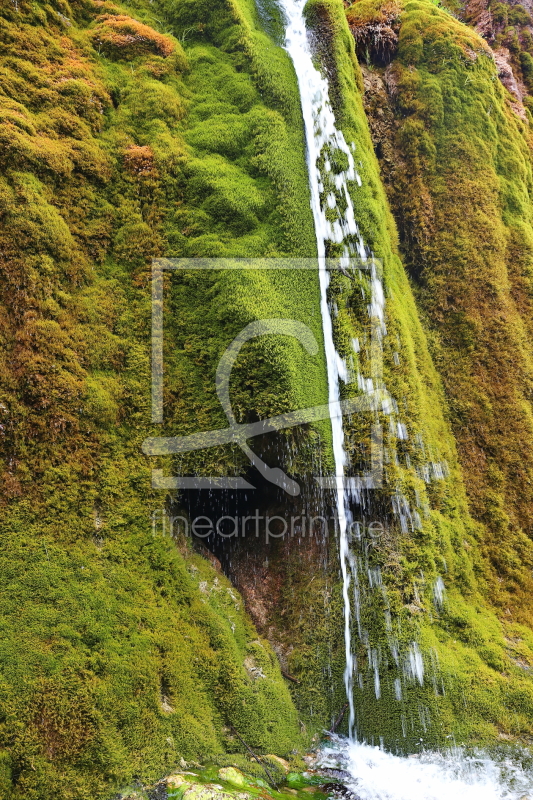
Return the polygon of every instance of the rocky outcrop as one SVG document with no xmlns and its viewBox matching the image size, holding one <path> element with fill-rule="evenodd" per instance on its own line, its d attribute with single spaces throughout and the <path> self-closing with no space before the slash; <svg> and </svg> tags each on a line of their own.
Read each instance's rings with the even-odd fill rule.
<svg viewBox="0 0 533 800">
<path fill-rule="evenodd" d="M 386 64 L 390 62 L 397 50 L 398 44 L 399 16 L 400 8 L 396 1 L 392 0 L 383 5 L 376 14 L 370 17 L 359 16 L 357 5 L 348 6 L 347 17 L 349 26 L 355 40 L 358 56 L 360 60 L 377 64 Z"/>
<path fill-rule="evenodd" d="M 514 98 L 511 102 L 511 106 L 517 115 L 525 122 L 527 122 L 527 117 L 525 108 L 522 102 L 524 98 L 527 94 L 527 90 L 522 82 L 519 82 L 513 71 L 511 60 L 511 54 L 507 48 L 494 49 L 494 58 L 498 72 L 498 76 L 500 80 L 505 87 Z"/>
</svg>

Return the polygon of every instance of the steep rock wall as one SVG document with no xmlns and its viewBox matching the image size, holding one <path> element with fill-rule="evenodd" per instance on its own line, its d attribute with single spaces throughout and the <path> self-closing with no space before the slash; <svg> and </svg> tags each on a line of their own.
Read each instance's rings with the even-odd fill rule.
<svg viewBox="0 0 533 800">
<path fill-rule="evenodd" d="M 313 256 L 314 247 L 298 96 L 289 57 L 279 48 L 280 22 L 270 4 L 211 2 L 164 0 L 156 18 L 149 4 L 76 3 L 32 4 L 11 0 L 4 7 L 1 122 L 2 394 L 4 645 L 1 734 L 3 791 L 13 797 L 104 797 L 123 781 L 155 778 L 180 757 L 192 758 L 241 749 L 230 724 L 254 747 L 285 754 L 336 717 L 343 702 L 342 610 L 335 543 L 281 544 L 267 551 L 243 548 L 227 571 L 242 588 L 250 613 L 276 650 L 290 681 L 297 712 L 270 646 L 258 637 L 232 586 L 179 536 L 163 536 L 162 515 L 185 501 L 150 488 L 151 466 L 173 473 L 236 474 L 248 468 L 240 451 L 215 450 L 177 462 L 166 456 L 153 463 L 140 454 L 143 439 L 162 430 L 150 425 L 150 258 L 157 257 Z M 398 221 L 405 260 L 414 279 L 416 304 L 403 267 L 362 104 L 363 84 L 341 2 L 313 0 L 306 9 L 340 126 L 356 146 L 363 185 L 353 190 L 357 217 L 366 241 L 384 265 L 388 310 L 384 381 L 399 403 L 411 437 L 406 445 L 392 432 L 380 513 L 387 530 L 370 555 L 386 579 L 394 621 L 402 621 L 402 643 L 419 640 L 428 665 L 440 658 L 431 678 L 397 705 L 389 679 L 378 702 L 364 649 L 358 654 L 369 678 L 356 696 L 361 733 L 405 749 L 445 740 L 453 732 L 462 740 L 531 736 L 533 642 L 525 599 L 530 540 L 506 519 L 507 500 L 489 493 L 495 482 L 529 479 L 525 439 L 479 395 L 493 368 L 452 389 L 472 351 L 490 359 L 496 330 L 506 335 L 507 406 L 527 424 L 529 412 L 510 363 L 530 375 L 526 337 L 529 167 L 526 138 L 507 104 L 481 40 L 427 2 L 386 10 L 391 33 L 377 60 L 389 60 L 400 35 L 399 78 L 391 67 L 388 97 L 370 116 L 373 134 L 382 125 L 381 153 L 404 177 L 403 206 L 389 194 Z M 317 275 L 205 274 L 166 281 L 165 432 L 182 434 L 227 424 L 214 395 L 213 370 L 232 336 L 257 315 L 291 316 L 308 324 L 321 342 Z M 497 273 L 482 284 L 495 288 L 506 324 L 480 335 L 487 308 L 476 305 L 475 331 L 466 312 L 441 320 L 437 277 L 432 298 L 416 285 L 434 252 L 423 244 L 433 236 L 435 193 L 426 164 L 436 165 L 433 125 L 442 125 L 438 87 L 424 73 L 425 58 L 449 66 L 452 139 L 438 146 L 474 158 L 465 138 L 486 128 L 460 117 L 471 101 L 453 89 L 477 81 L 494 111 L 506 148 L 498 156 L 498 168 L 488 178 L 487 223 L 480 227 L 452 301 L 477 300 L 466 265 L 475 262 L 475 248 L 498 252 Z M 263 342 L 249 348 L 231 389 L 240 422 L 324 400 L 325 368 L 289 342 Z M 507 461 L 501 447 L 486 473 L 469 461 L 453 400 L 462 398 L 494 448 L 499 424 L 512 439 Z M 317 425 L 299 440 L 281 440 L 294 475 L 309 475 L 316 461 L 328 462 L 328 430 Z M 390 509 L 398 486 L 423 518 L 420 526 L 404 532 Z M 381 607 L 368 604 L 369 624 L 386 650 L 386 626 Z M 340 315 L 338 341 L 358 330 L 353 317 Z M 507 494 L 516 519 L 528 500 L 512 489 Z M 445 480 L 428 479 L 430 462 L 448 464 Z M 471 163 L 459 197 L 476 197 Z M 434 585 L 441 575 L 448 591 L 445 605 L 435 603 Z M 357 446 L 369 433 L 354 421 L 348 433 Z M 428 707 L 434 723 L 427 734 L 418 708 Z M 381 24 L 381 7 L 365 6 L 374 24 Z M 463 224 L 457 212 L 441 227 Z M 505 226 L 501 242 L 486 235 Z M 512 610 L 499 620 L 493 607 Z M 505 176 L 522 175 L 519 187 Z"/>
<path fill-rule="evenodd" d="M 405 638 L 417 632 L 424 649 L 426 668 L 432 674 L 431 658 L 436 658 L 443 691 L 429 679 L 409 697 L 411 710 L 427 705 L 434 725 L 412 723 L 411 734 L 399 733 L 401 712 L 391 690 L 376 701 L 370 663 L 368 680 L 357 699 L 361 733 L 369 738 L 382 735 L 396 746 L 414 746 L 417 735 L 429 742 L 454 733 L 461 739 L 529 738 L 532 685 L 528 674 L 531 657 L 528 594 L 531 544 L 526 527 L 506 523 L 514 502 L 522 503 L 526 520 L 531 506 L 527 492 L 530 451 L 524 443 L 531 414 L 527 399 L 529 372 L 527 291 L 518 300 L 511 276 L 522 263 L 520 285 L 528 262 L 529 174 L 528 134 L 499 83 L 491 52 L 483 40 L 447 13 L 429 3 L 385 4 L 358 2 L 346 10 L 349 28 L 362 28 L 360 58 L 373 64 L 363 80 L 352 51 L 354 46 L 339 2 L 308 3 L 308 17 L 316 32 L 317 54 L 335 85 L 337 117 L 347 138 L 356 142 L 363 187 L 353 187 L 353 196 L 365 241 L 383 261 L 388 314 L 383 381 L 398 400 L 410 435 L 406 452 L 389 440 L 397 455 L 386 467 L 388 493 L 399 483 L 410 502 L 428 508 L 419 530 L 401 531 L 397 520 L 389 520 L 389 536 L 368 560 L 380 566 Z M 478 403 L 481 388 L 468 359 L 478 349 L 477 365 L 499 364 L 482 386 L 504 396 L 509 381 L 511 401 Z M 472 462 L 466 440 L 493 429 L 492 448 L 500 447 L 488 473 L 482 473 L 489 453 Z M 443 313 L 454 285 L 454 304 L 475 298 L 478 328 L 465 328 L 462 317 Z M 432 460 L 447 460 L 450 470 L 443 481 L 415 481 L 411 473 L 414 464 L 419 478 L 428 452 Z M 487 144 L 477 150 L 472 142 L 492 132 L 491 113 L 502 143 L 492 134 L 497 169 L 488 173 Z M 387 83 L 390 103 L 374 107 L 372 94 L 363 92 L 380 74 Z M 384 195 L 385 183 L 400 231 L 400 250 L 411 275 L 410 287 L 397 255 L 397 240 Z M 458 406 L 485 417 L 482 425 L 456 426 Z M 447 602 L 439 609 L 431 590 L 440 572 L 448 591 Z M 434 229 L 436 199 L 454 215 Z M 382 612 L 376 611 L 370 627 L 388 641 Z M 486 202 L 497 192 L 503 193 L 493 206 L 500 216 L 487 224 Z M 494 491 L 504 470 L 508 469 L 508 496 Z M 473 487 L 482 474 L 485 494 L 477 506 Z M 495 246 L 501 225 L 508 226 L 504 239 L 505 254 Z M 490 297 L 476 285 L 478 273 L 493 287 Z M 495 325 L 499 333 L 485 346 L 482 331 Z M 395 137 L 379 137 L 379 130 L 388 128 L 395 118 Z M 363 97 L 374 137 L 372 143 L 362 106 Z M 483 191 L 474 190 L 482 173 L 486 178 Z M 400 359 L 389 350 L 396 335 Z M 382 158 L 382 179 L 373 146 Z M 447 336 L 435 335 L 441 320 Z M 420 435 L 427 452 L 416 450 Z M 504 306 L 507 315 L 487 311 Z M 510 406 L 521 422 L 510 421 Z M 458 464 L 453 433 L 458 445 Z"/>
<path fill-rule="evenodd" d="M 347 17 L 363 66 L 364 103 L 383 180 L 398 225 L 400 249 L 428 337 L 429 347 L 445 388 L 447 414 L 455 436 L 472 518 L 476 521 L 473 542 L 461 541 L 474 565 L 476 589 L 492 607 L 492 622 L 471 616 L 478 602 L 470 598 L 468 612 L 461 602 L 442 624 L 453 637 L 440 653 L 449 668 L 456 659 L 456 693 L 464 694 L 465 704 L 505 737 L 511 733 L 528 736 L 530 646 L 531 515 L 531 463 L 530 350 L 531 159 L 529 127 L 516 112 L 515 100 L 500 83 L 492 53 L 484 41 L 446 12 L 428 3 L 375 3 L 364 0 L 347 8 Z M 457 649 L 458 641 L 473 647 L 486 664 L 470 685 L 465 679 L 468 669 Z M 495 693 L 489 703 L 488 686 Z"/>
<path fill-rule="evenodd" d="M 151 464 L 140 448 L 150 431 L 150 261 L 153 256 L 235 253 L 305 253 L 314 245 L 310 213 L 300 199 L 307 191 L 301 130 L 294 121 L 295 89 L 279 80 L 288 61 L 261 72 L 259 41 L 253 69 L 247 43 L 252 25 L 230 5 L 209 6 L 217 25 L 210 32 L 205 8 L 201 24 L 176 19 L 176 30 L 157 21 L 147 3 L 131 7 L 99 2 L 40 4 L 9 2 L 2 6 L 1 218 L 2 418 L 2 588 L 1 796 L 103 798 L 128 781 L 152 781 L 181 759 L 243 749 L 229 726 L 233 726 L 253 748 L 285 754 L 302 744 L 301 725 L 271 648 L 255 631 L 236 591 L 183 541 L 179 548 L 162 525 L 165 493 L 151 490 Z M 207 406 L 199 378 L 203 355 L 197 352 L 198 373 L 171 374 L 166 386 L 182 425 L 198 424 L 197 411 Z M 258 294 L 257 282 L 235 295 L 226 287 L 225 320 L 233 315 Z M 277 352 L 278 378 L 291 391 L 285 360 Z M 276 289 L 264 279 L 261 287 L 266 308 Z M 219 420 L 204 413 L 206 427 L 216 427 Z M 156 464 L 171 471 L 169 458 Z M 193 286 L 185 302 L 192 307 Z"/>
</svg>

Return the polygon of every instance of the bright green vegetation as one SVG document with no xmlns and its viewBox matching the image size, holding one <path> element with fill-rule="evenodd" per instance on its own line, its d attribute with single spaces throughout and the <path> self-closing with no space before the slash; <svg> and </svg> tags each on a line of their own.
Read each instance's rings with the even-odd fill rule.
<svg viewBox="0 0 533 800">
<path fill-rule="evenodd" d="M 151 257 L 309 257 L 315 252 L 298 96 L 292 66 L 279 43 L 280 21 L 271 2 L 256 10 L 253 0 L 137 0 L 117 5 L 101 0 L 8 1 L 1 13 L 0 205 L 1 435 L 2 460 L 0 710 L 0 795 L 13 800 L 96 800 L 135 780 L 150 783 L 184 759 L 242 762 L 243 748 L 232 727 L 257 751 L 283 755 L 303 748 L 343 707 L 342 617 L 335 544 L 269 552 L 277 599 L 263 628 L 287 656 L 287 671 L 300 682 L 285 682 L 270 644 L 253 628 L 238 591 L 184 541 L 153 533 L 151 516 L 169 501 L 165 494 L 151 489 L 151 468 L 208 475 L 240 473 L 247 465 L 241 452 L 222 447 L 177 462 L 144 458 L 140 446 L 147 436 L 193 432 L 227 425 L 213 387 L 217 362 L 234 336 L 257 316 L 295 319 L 308 325 L 322 351 L 317 275 L 309 270 L 192 271 L 165 277 L 165 426 L 150 424 L 150 325 Z M 384 502 L 398 485 L 413 507 L 429 508 L 420 528 L 404 536 L 393 521 L 372 556 L 389 585 L 392 617 L 402 620 L 402 644 L 419 638 L 428 666 L 437 653 L 445 692 L 429 680 L 414 693 L 408 737 L 401 736 L 401 715 L 408 707 L 394 700 L 387 680 L 378 703 L 370 681 L 357 695 L 361 732 L 410 749 L 421 737 L 418 701 L 427 705 L 434 721 L 425 741 L 440 742 L 453 731 L 462 740 L 531 737 L 533 642 L 527 608 L 532 562 L 525 491 L 531 476 L 530 390 L 530 167 L 527 128 L 512 115 L 480 38 L 428 1 L 392 8 L 400 23 L 399 53 L 389 73 L 396 88 L 390 144 L 400 154 L 389 199 L 400 220 L 400 245 L 416 287 L 416 303 L 404 271 L 362 103 L 362 81 L 341 0 L 309 0 L 308 21 L 319 33 L 317 56 L 329 73 L 333 104 L 347 140 L 356 142 L 362 188 L 352 187 L 362 235 L 384 265 L 389 314 L 383 381 L 399 403 L 411 439 L 402 445 L 388 432 L 389 460 Z M 325 401 L 325 366 L 291 338 L 264 337 L 245 348 L 232 376 L 231 395 L 236 418 L 242 422 Z M 327 427 L 318 426 L 297 438 L 279 437 L 286 468 L 301 476 L 329 460 Z M 406 467 L 407 458 L 421 470 L 429 461 L 449 463 L 448 479 L 427 484 Z M 364 329 L 343 307 L 336 327 L 340 349 Z M 376 21 L 382 13 L 378 3 L 362 0 L 347 13 Z M 348 431 L 366 463 L 367 419 Z M 385 646 L 382 608 L 367 609 L 373 635 Z M 432 604 L 432 586 L 440 573 L 449 591 L 443 610 Z M 339 276 L 331 288 L 341 297 L 347 290 Z"/>
<path fill-rule="evenodd" d="M 101 545 L 81 535 L 66 548 L 52 542 L 51 533 L 40 524 L 19 533 L 16 543 L 5 544 L 3 606 L 6 619 L 3 625 L 2 689 L 3 744 L 10 746 L 2 789 L 4 797 L 107 797 L 114 784 L 137 780 L 152 782 L 182 757 L 199 759 L 207 754 L 241 749 L 227 724 L 232 725 L 260 750 L 288 753 L 300 739 L 297 716 L 268 643 L 260 640 L 243 612 L 242 600 L 226 579 L 214 573 L 206 560 L 168 545 L 166 539 L 152 539 L 144 526 L 129 522 L 127 534 Z M 9 775 L 17 782 L 11 796 Z M 19 563 L 28 565 L 21 577 Z"/>
<path fill-rule="evenodd" d="M 241 800 L 289 800 L 294 797 L 305 800 L 311 795 L 318 800 L 324 800 L 326 796 L 323 784 L 334 783 L 333 779 L 328 779 L 323 776 L 309 776 L 293 770 L 303 768 L 304 762 L 300 759 L 293 759 L 289 762 L 270 755 L 261 758 L 261 763 L 244 756 L 221 757 L 207 766 L 188 764 L 186 771 L 183 767 L 178 771 L 174 771 L 166 778 L 166 790 L 170 800 L 231 800 L 235 795 Z M 149 798 L 152 787 L 146 786 L 144 791 L 137 790 L 132 796 L 138 798 Z"/>
<path fill-rule="evenodd" d="M 197 775 L 177 775 L 178 781 L 183 780 L 182 784 L 169 791 L 169 800 L 191 800 L 202 797 L 209 800 L 208 793 L 213 785 L 221 786 L 227 800 L 237 791 L 246 793 L 249 799 L 260 798 L 271 800 L 287 800 L 292 797 L 297 797 L 301 800 L 306 800 L 310 794 L 318 800 L 323 800 L 327 795 L 316 786 L 313 792 L 313 783 L 321 782 L 325 779 L 317 777 L 314 781 L 304 778 L 301 773 L 295 772 L 288 773 L 272 760 L 265 759 L 267 772 L 264 767 L 255 767 L 255 774 L 245 774 L 232 766 L 220 769 L 212 767 L 203 770 Z M 255 766 L 248 762 L 243 768 L 246 773 Z M 272 780 L 277 784 L 274 788 Z"/>
<path fill-rule="evenodd" d="M 263 34 L 254 34 L 252 14 L 221 3 L 207 12 L 196 3 L 164 8 L 170 23 L 158 22 L 148 4 L 77 3 L 33 4 L 22 2 L 5 5 L 2 12 L 1 223 L 2 415 L 2 631 L 0 695 L 1 796 L 8 798 L 99 798 L 134 779 L 152 782 L 180 760 L 243 750 L 230 725 L 256 750 L 283 755 L 304 744 L 298 716 L 270 646 L 254 631 L 237 592 L 203 559 L 152 529 L 150 514 L 165 505 L 165 494 L 150 490 L 151 466 L 172 467 L 147 461 L 139 449 L 150 428 L 150 261 L 153 256 L 313 254 L 314 246 L 296 94 L 288 60 Z M 306 309 L 317 305 L 317 276 L 308 271 L 292 278 L 286 273 L 197 273 L 197 278 L 167 286 L 166 302 L 178 305 L 168 334 L 176 360 L 169 363 L 167 410 L 180 419 L 181 430 L 216 427 L 222 420 L 210 371 L 235 333 L 261 309 L 266 315 L 308 316 Z M 287 345 L 255 347 L 257 358 L 268 354 L 272 372 L 255 370 L 251 354 L 242 370 L 269 412 L 322 398 L 325 376 L 318 360 L 301 365 L 306 352 L 289 340 Z M 194 370 L 183 366 L 184 352 L 195 346 L 195 328 L 184 331 L 180 320 L 201 317 L 215 331 L 206 354 L 198 343 Z M 251 405 L 246 389 L 238 388 L 242 416 Z M 218 470 L 231 468 L 231 451 L 219 455 Z M 215 311 L 202 314 L 210 291 Z M 309 321 L 320 343 L 319 316 Z"/>
<path fill-rule="evenodd" d="M 453 729 L 461 740 L 531 736 L 532 652 L 530 605 L 532 573 L 530 530 L 530 500 L 532 427 L 529 400 L 532 359 L 530 346 L 531 248 L 531 167 L 529 131 L 511 109 L 509 96 L 498 81 L 488 46 L 476 34 L 444 12 L 425 2 L 387 3 L 362 0 L 347 9 L 348 22 L 353 29 L 392 22 L 398 41 L 385 72 L 379 58 L 364 72 L 367 89 L 365 103 L 377 152 L 381 155 L 382 176 L 400 231 L 400 250 L 410 273 L 427 335 L 422 335 L 409 290 L 394 258 L 384 255 L 392 296 L 388 309 L 402 339 L 400 370 L 385 375 L 387 385 L 398 398 L 397 380 L 404 387 L 411 416 L 416 408 L 422 435 L 430 451 L 450 461 L 450 479 L 427 488 L 432 512 L 421 533 L 396 545 L 397 563 L 392 570 L 409 606 L 427 653 L 437 655 L 446 695 L 428 691 L 425 700 L 438 724 L 423 734 L 426 742 Z M 437 613 L 431 598 L 432 571 L 436 568 L 450 589 L 444 609 Z M 368 156 L 376 194 L 383 192 L 374 157 Z M 406 594 L 408 575 L 419 582 L 419 596 Z M 457 439 L 460 469 L 453 453 L 446 417 Z M 427 348 L 440 374 L 437 379 Z M 368 711 L 377 704 L 367 697 Z M 468 497 L 462 492 L 463 473 Z M 442 379 L 446 403 L 439 387 Z M 416 360 L 404 362 L 408 353 Z"/>
</svg>

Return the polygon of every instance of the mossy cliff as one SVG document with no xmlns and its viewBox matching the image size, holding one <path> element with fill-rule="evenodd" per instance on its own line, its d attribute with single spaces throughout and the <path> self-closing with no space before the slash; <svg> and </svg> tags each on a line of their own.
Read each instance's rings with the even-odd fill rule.
<svg viewBox="0 0 533 800">
<path fill-rule="evenodd" d="M 119 6 L 103 2 L 22 3 L 2 4 L 0 247 L 1 272 L 2 626 L 0 710 L 1 796 L 16 798 L 104 798 L 130 780 L 153 781 L 180 760 L 243 750 L 232 728 L 254 749 L 283 755 L 304 745 L 298 717 L 273 652 L 253 628 L 237 592 L 208 562 L 161 532 L 165 493 L 151 490 L 151 462 L 140 449 L 150 432 L 150 371 L 151 258 L 155 256 L 313 254 L 313 236 L 296 91 L 286 57 L 264 36 L 251 48 L 252 11 L 223 4 L 182 3 L 156 12 L 146 2 Z M 209 356 L 215 358 L 254 313 L 245 307 L 260 290 L 202 272 L 186 297 L 188 312 L 211 293 L 222 331 Z M 193 372 L 176 365 L 165 386 L 183 430 L 198 424 L 217 428 L 213 402 L 202 382 L 202 353 L 198 351 Z M 304 391 L 286 375 L 295 367 L 280 346 L 270 359 L 287 393 Z M 316 306 L 317 280 L 298 289 L 299 299 Z M 277 287 L 258 272 L 266 310 Z M 320 395 L 324 382 L 319 369 L 310 391 Z M 182 340 L 182 355 L 195 337 L 191 327 Z M 174 27 L 154 18 L 168 12 Z M 271 69 L 260 62 L 273 50 Z M 264 392 L 266 377 L 255 382 Z"/>
<path fill-rule="evenodd" d="M 365 646 L 359 650 L 364 682 L 356 694 L 359 734 L 402 748 L 415 747 L 419 739 L 432 744 L 453 735 L 464 741 L 531 737 L 530 713 L 533 688 L 529 675 L 532 647 L 527 589 L 531 580 L 529 528 L 506 520 L 516 502 L 530 510 L 527 443 L 529 358 L 526 314 L 510 313 L 517 296 L 507 273 L 526 272 L 530 200 L 528 194 L 530 165 L 528 129 L 512 109 L 485 41 L 433 3 L 412 3 L 402 6 L 358 3 L 348 9 L 346 18 L 339 2 L 316 0 L 305 7 L 314 36 L 317 59 L 329 77 L 337 119 L 348 141 L 354 141 L 363 186 L 352 185 L 352 197 L 365 242 L 383 263 L 388 315 L 382 380 L 397 401 L 410 438 L 406 442 L 393 432 L 385 435 L 386 481 L 377 509 L 393 505 L 398 491 L 422 517 L 402 531 L 398 517 L 387 517 L 386 536 L 365 546 L 366 564 L 380 567 L 388 593 L 388 608 L 365 586 L 367 611 L 364 623 L 371 632 L 372 655 Z M 391 611 L 400 644 L 417 638 L 423 651 L 426 670 L 424 685 L 405 690 L 408 696 L 395 701 L 393 659 L 388 655 L 387 611 Z M 455 285 L 454 303 L 477 302 L 477 325 L 466 342 L 464 316 L 445 313 Z M 363 89 L 381 77 L 390 92 L 388 105 L 374 109 Z M 438 202 L 453 215 L 442 219 L 441 233 L 425 224 L 438 187 Z M 457 426 L 457 399 L 465 398 L 461 409 L 484 418 L 481 425 Z M 341 353 L 347 330 L 358 331 L 353 316 L 338 314 L 337 333 Z M 478 442 L 479 459 L 471 459 L 466 438 L 495 431 L 490 443 Z M 382 658 L 381 699 L 376 701 L 374 688 L 375 658 Z M 491 135 L 499 171 L 490 171 L 484 137 Z M 488 393 L 493 387 L 502 404 L 482 402 L 481 388 Z M 401 239 L 386 205 L 385 186 L 397 215 Z M 495 246 L 502 225 L 507 227 L 504 251 Z M 473 488 L 483 474 L 485 494 L 476 498 Z M 355 59 L 354 44 L 363 63 L 364 80 Z M 484 344 L 483 327 L 492 328 L 493 338 Z M 434 463 L 443 464 L 444 478 L 433 472 Z M 380 129 L 393 130 L 394 138 L 384 136 L 378 140 Z M 475 284 L 483 261 L 485 283 Z M 481 381 L 470 363 L 486 370 Z M 440 595 L 441 580 L 448 591 L 444 604 Z M 410 269 L 411 287 L 398 254 Z M 421 246 L 425 258 L 412 268 Z M 374 150 L 384 159 L 382 176 Z M 490 200 L 494 214 L 488 222 L 487 205 Z M 485 192 L 474 190 L 482 176 Z M 441 321 L 447 335 L 436 334 Z M 374 139 L 369 134 L 363 99 Z M 362 441 L 357 427 L 353 441 Z"/>
<path fill-rule="evenodd" d="M 489 594 L 507 616 L 532 624 L 529 597 L 532 589 L 531 498 L 528 489 L 532 475 L 531 446 L 533 431 L 529 405 L 532 362 L 530 341 L 532 232 L 531 203 L 532 180 L 530 127 L 515 113 L 513 99 L 496 78 L 496 68 L 483 41 L 436 9 L 423 16 L 411 5 L 398 18 L 398 51 L 385 73 L 381 101 L 372 93 L 373 73 L 367 75 L 369 105 L 376 97 L 376 143 L 383 155 L 384 176 L 397 217 L 405 258 L 431 329 L 434 356 L 446 386 L 453 428 L 458 441 L 473 514 L 484 526 L 485 556 L 494 568 Z M 406 191 L 407 184 L 416 186 L 416 192 Z M 453 34 L 443 40 L 443 29 Z"/>
<path fill-rule="evenodd" d="M 261 638 L 228 580 L 181 536 L 163 536 L 163 511 L 187 507 L 184 499 L 151 487 L 152 467 L 173 474 L 244 475 L 249 465 L 239 449 L 215 448 L 180 459 L 145 457 L 140 446 L 148 436 L 183 434 L 227 426 L 213 383 L 217 362 L 233 337 L 255 318 L 282 317 L 304 322 L 322 345 L 317 274 L 308 270 L 192 271 L 165 275 L 165 425 L 151 425 L 150 366 L 151 258 L 307 257 L 315 253 L 296 80 L 288 56 L 279 45 L 281 29 L 275 6 L 246 0 L 167 0 L 113 4 L 104 0 L 8 1 L 1 7 L 0 231 L 2 518 L 0 734 L 0 794 L 12 798 L 104 798 L 131 780 L 153 781 L 180 761 L 243 751 L 235 730 L 253 749 L 282 755 L 305 746 L 314 731 L 332 722 L 343 704 L 342 611 L 335 540 L 278 542 L 269 549 L 244 540 L 231 571 L 265 640 Z M 384 675 L 382 700 L 376 701 L 367 653 L 358 653 L 366 679 L 357 694 L 359 732 L 406 749 L 454 735 L 469 741 L 532 736 L 533 637 L 526 596 L 531 582 L 529 429 L 530 175 L 529 130 L 510 108 L 485 44 L 475 33 L 427 1 L 382 7 L 364 0 L 347 10 L 369 81 L 379 86 L 383 103 L 370 116 L 376 150 L 383 158 L 381 179 L 363 106 L 363 82 L 341 0 L 310 0 L 306 10 L 320 64 L 328 75 L 338 123 L 355 148 L 362 185 L 352 187 L 357 219 L 366 242 L 383 264 L 388 316 L 383 381 L 398 402 L 410 439 L 387 432 L 386 484 L 377 504 L 387 534 L 373 544 L 370 563 L 381 568 L 402 647 L 419 640 L 429 678 L 400 702 Z M 246 348 L 233 376 L 232 398 L 237 419 L 243 422 L 326 401 L 325 365 L 289 337 L 264 337 Z M 308 475 L 330 459 L 327 427 L 279 437 L 270 454 L 296 475 Z M 340 350 L 355 335 L 364 335 L 360 316 L 342 310 L 335 328 Z M 423 517 L 405 532 L 390 508 L 399 491 Z M 365 611 L 377 645 L 386 651 L 386 616 L 374 598 Z M 363 461 L 369 431 L 353 419 L 347 431 Z M 446 478 L 435 481 L 429 465 L 447 463 Z M 440 575 L 447 589 L 446 602 L 433 602 Z M 270 507 L 284 515 L 292 507 L 275 496 Z M 399 224 L 399 244 L 383 183 Z M 414 297 L 398 252 L 411 273 Z M 339 277 L 331 291 L 348 291 Z"/>
<path fill-rule="evenodd" d="M 383 181 L 398 226 L 400 252 L 409 273 L 433 360 L 447 396 L 442 404 L 457 442 L 460 468 L 467 491 L 467 503 L 456 485 L 451 496 L 469 536 L 463 537 L 455 523 L 456 558 L 460 548 L 474 570 L 466 581 L 455 579 L 463 597 L 455 596 L 430 630 L 427 620 L 422 625 L 439 654 L 441 669 L 449 674 L 455 701 L 464 697 L 464 712 L 454 709 L 463 733 L 471 724 L 482 736 L 532 735 L 529 723 L 532 689 L 528 673 L 531 662 L 531 583 L 532 579 L 531 508 L 531 423 L 530 390 L 532 356 L 530 343 L 531 261 L 531 141 L 529 124 L 519 115 L 515 100 L 499 81 L 491 50 L 479 35 L 430 2 L 384 3 L 361 1 L 347 8 L 346 16 L 362 63 L 364 102 Z M 477 652 L 467 657 L 468 646 Z"/>
</svg>

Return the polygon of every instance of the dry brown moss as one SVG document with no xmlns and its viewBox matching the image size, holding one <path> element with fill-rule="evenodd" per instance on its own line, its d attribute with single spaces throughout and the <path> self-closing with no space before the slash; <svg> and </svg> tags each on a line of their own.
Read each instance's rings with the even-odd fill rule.
<svg viewBox="0 0 533 800">
<path fill-rule="evenodd" d="M 174 52 L 175 44 L 169 37 L 159 33 L 152 28 L 126 15 L 118 15 L 104 14 L 97 18 L 97 24 L 91 35 L 96 48 L 110 58 L 123 59 L 129 60 L 136 57 L 151 54 L 167 57 Z"/>
<path fill-rule="evenodd" d="M 401 7 L 399 3 L 394 0 L 378 6 L 374 4 L 362 2 L 350 7 L 347 12 L 348 23 L 355 40 L 357 52 L 360 59 L 377 63 L 389 63 L 397 49 L 398 39 L 398 23 Z"/>
</svg>

